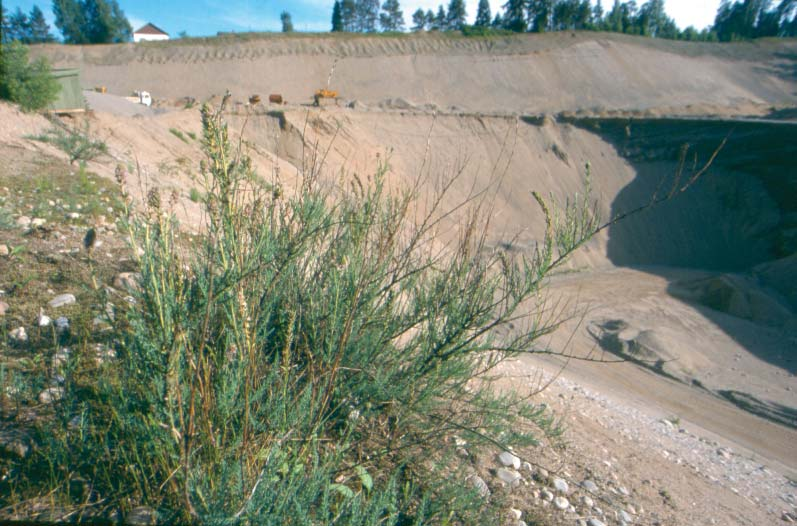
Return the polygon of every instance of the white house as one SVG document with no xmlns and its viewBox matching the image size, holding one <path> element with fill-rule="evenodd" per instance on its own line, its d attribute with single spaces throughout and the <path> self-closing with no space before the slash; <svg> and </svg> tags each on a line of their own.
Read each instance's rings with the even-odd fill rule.
<svg viewBox="0 0 797 526">
<path fill-rule="evenodd" d="M 151 23 L 148 23 L 133 33 L 133 38 L 134 42 L 149 41 L 169 40 L 169 35 L 165 32 Z"/>
</svg>

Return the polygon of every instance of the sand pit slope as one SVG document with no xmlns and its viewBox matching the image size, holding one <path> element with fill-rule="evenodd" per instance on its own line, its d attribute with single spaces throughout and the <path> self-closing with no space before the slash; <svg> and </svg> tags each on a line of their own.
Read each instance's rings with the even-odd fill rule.
<svg viewBox="0 0 797 526">
<path fill-rule="evenodd" d="M 337 38 L 326 35 L 289 38 L 265 37 L 249 39 L 200 39 L 153 45 L 128 44 L 103 46 L 38 46 L 35 53 L 47 55 L 57 67 L 79 67 L 84 87 L 107 86 L 111 93 L 124 96 L 135 90 L 149 90 L 156 99 L 190 97 L 201 99 L 230 90 L 243 101 L 249 94 L 281 93 L 289 102 L 308 103 L 314 90 L 325 86 L 334 64 L 331 88 L 339 90 L 342 98 L 372 105 L 399 97 L 417 105 L 432 104 L 444 109 L 464 109 L 468 111 L 536 113 L 585 110 L 594 113 L 620 110 L 691 114 L 759 114 L 773 107 L 797 105 L 794 71 L 797 41 L 720 45 L 669 42 L 607 33 L 568 33 L 492 38 L 460 38 L 419 34 L 393 38 L 381 37 Z"/>
</svg>

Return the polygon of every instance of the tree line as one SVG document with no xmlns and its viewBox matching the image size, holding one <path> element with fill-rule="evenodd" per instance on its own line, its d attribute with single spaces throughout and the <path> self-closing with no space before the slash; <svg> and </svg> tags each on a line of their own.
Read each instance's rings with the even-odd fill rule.
<svg viewBox="0 0 797 526">
<path fill-rule="evenodd" d="M 797 37 L 797 0 L 722 0 L 712 26 L 699 30 L 691 26 L 681 30 L 665 11 L 664 0 L 649 0 L 639 6 L 635 0 L 624 1 L 614 0 L 611 9 L 605 10 L 600 0 L 593 5 L 590 0 L 507 0 L 493 16 L 489 0 L 479 0 L 474 24 L 468 25 L 464 0 L 450 0 L 447 6 L 441 4 L 436 11 L 419 9 L 411 15 L 411 31 L 461 31 L 467 34 L 478 34 L 508 32 L 542 32 L 572 30 L 596 30 L 671 39 L 723 41 L 779 36 Z M 63 36 L 63 42 L 75 44 L 127 42 L 132 38 L 132 28 L 116 0 L 53 0 L 52 7 L 56 26 Z M 332 32 L 402 32 L 406 30 L 404 14 L 398 0 L 335 0 L 332 13 Z M 41 9 L 35 5 L 28 14 L 19 8 L 9 15 L 0 1 L 0 42 L 19 41 L 26 44 L 54 42 L 54 37 Z M 289 12 L 283 11 L 280 16 L 283 32 L 293 31 L 293 23 Z"/>
<path fill-rule="evenodd" d="M 474 24 L 466 24 L 467 14 L 463 0 L 450 0 L 447 7 L 441 4 L 436 11 L 419 9 L 412 14 L 412 31 L 461 31 L 465 33 L 516 32 L 542 32 L 572 30 L 590 30 L 622 33 L 668 39 L 726 41 L 772 36 L 797 36 L 797 0 L 722 0 L 712 26 L 700 30 L 692 26 L 681 30 L 665 10 L 664 0 L 650 0 L 640 5 L 634 0 L 624 1 L 614 0 L 611 9 L 604 9 L 601 0 L 592 5 L 591 0 L 507 0 L 493 17 L 489 0 L 479 0 Z M 387 0 L 380 6 L 379 0 L 336 0 L 333 5 L 332 32 L 396 32 L 405 30 L 404 16 L 398 0 Z"/>
<path fill-rule="evenodd" d="M 53 0 L 52 7 L 56 26 L 63 36 L 63 42 L 73 44 L 114 43 L 130 41 L 132 37 L 132 28 L 124 13 L 116 0 Z M 27 44 L 52 42 L 56 40 L 39 7 L 34 5 L 29 14 L 24 13 L 19 7 L 10 16 L 0 4 L 0 40 L 4 43 L 18 41 Z"/>
</svg>

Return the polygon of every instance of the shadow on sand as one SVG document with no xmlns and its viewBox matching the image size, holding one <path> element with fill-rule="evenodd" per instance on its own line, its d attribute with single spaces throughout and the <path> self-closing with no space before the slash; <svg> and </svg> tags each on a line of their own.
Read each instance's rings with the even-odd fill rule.
<svg viewBox="0 0 797 526">
<path fill-rule="evenodd" d="M 792 280 L 794 264 L 781 264 L 783 279 L 773 278 L 761 270 L 776 261 L 797 263 L 797 168 L 797 124 L 756 121 L 585 119 L 571 123 L 589 130 L 611 143 L 636 171 L 636 178 L 618 194 L 612 205 L 613 218 L 648 203 L 653 195 L 664 196 L 675 189 L 672 199 L 620 221 L 609 228 L 608 256 L 615 265 L 640 268 L 650 273 L 666 277 L 667 266 L 705 271 L 705 278 L 669 282 L 668 293 L 687 302 L 757 358 L 797 375 L 797 282 Z M 788 408 L 776 408 L 742 393 L 717 394 L 751 412 L 791 426 L 797 426 L 795 412 Z M 686 191 L 678 192 L 709 160 L 724 140 L 725 144 L 707 171 Z"/>
</svg>

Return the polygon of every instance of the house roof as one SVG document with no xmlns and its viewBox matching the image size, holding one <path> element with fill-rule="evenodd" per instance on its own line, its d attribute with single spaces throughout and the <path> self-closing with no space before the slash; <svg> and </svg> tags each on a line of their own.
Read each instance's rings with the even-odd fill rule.
<svg viewBox="0 0 797 526">
<path fill-rule="evenodd" d="M 134 34 L 140 34 L 161 35 L 169 35 L 167 33 L 151 23 L 147 23 L 147 24 L 143 26 L 134 32 Z"/>
</svg>

